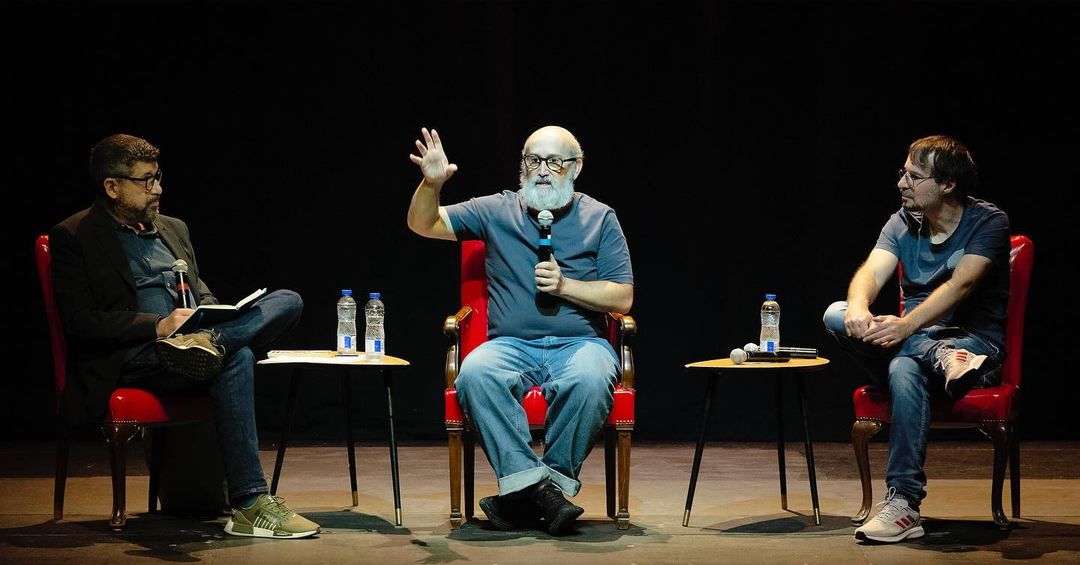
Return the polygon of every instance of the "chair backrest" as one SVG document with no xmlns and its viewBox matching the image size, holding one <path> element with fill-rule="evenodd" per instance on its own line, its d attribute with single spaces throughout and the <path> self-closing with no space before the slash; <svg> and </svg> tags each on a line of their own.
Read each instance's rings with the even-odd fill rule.
<svg viewBox="0 0 1080 565">
<path fill-rule="evenodd" d="M 1008 302 L 1005 343 L 1007 355 L 1002 374 L 1002 383 L 1020 388 L 1022 373 L 1022 367 L 1024 324 L 1030 279 L 1033 267 L 1034 243 L 1025 235 L 1015 235 L 1010 237 L 1010 294 Z M 904 300 L 902 286 L 900 292 L 900 316 L 904 314 Z M 902 266 L 898 266 L 898 278 L 902 281 Z"/>
<path fill-rule="evenodd" d="M 1028 293 L 1033 266 L 1034 245 L 1028 237 L 1023 235 L 1015 235 L 1011 237 L 1010 264 L 1010 292 L 1006 330 L 1006 346 L 1007 358 L 1003 368 L 1002 383 L 1018 387 L 1021 386 L 1024 326 Z"/>
<path fill-rule="evenodd" d="M 64 389 L 66 381 L 67 353 L 67 346 L 60 318 L 56 304 L 51 273 L 51 255 L 48 234 L 42 234 L 35 241 L 35 255 L 39 280 L 43 296 L 54 362 L 54 380 L 56 396 L 58 402 Z"/>
<path fill-rule="evenodd" d="M 464 359 L 469 353 L 487 339 L 487 318 L 488 298 L 487 281 L 485 261 L 485 243 L 480 240 L 462 241 L 461 270 L 461 305 L 471 307 L 473 311 L 469 320 L 462 329 L 460 358 Z"/>
<path fill-rule="evenodd" d="M 463 325 L 461 337 L 461 359 L 465 358 L 469 353 L 487 339 L 487 325 L 488 292 L 485 259 L 485 243 L 480 240 L 469 240 L 461 242 L 461 306 L 471 306 L 473 311 L 468 322 Z M 618 325 L 609 321 L 607 339 L 618 352 Z"/>
</svg>

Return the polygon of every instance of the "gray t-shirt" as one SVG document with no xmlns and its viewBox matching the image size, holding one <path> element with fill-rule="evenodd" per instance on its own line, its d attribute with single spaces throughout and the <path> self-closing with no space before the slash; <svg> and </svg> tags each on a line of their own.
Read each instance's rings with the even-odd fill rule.
<svg viewBox="0 0 1080 565">
<path fill-rule="evenodd" d="M 1007 215 L 992 203 L 968 197 L 959 225 L 947 240 L 939 244 L 931 244 L 928 226 L 903 208 L 892 215 L 881 231 L 876 247 L 888 251 L 899 258 L 903 273 L 901 283 L 904 299 L 904 311 L 909 312 L 924 301 L 939 286 L 950 279 L 956 266 L 965 254 L 979 255 L 991 260 L 991 269 L 977 284 L 970 295 L 935 324 L 959 327 L 987 338 L 999 347 L 1003 346 L 1009 293 L 1009 258 L 1010 254 L 1009 221 Z"/>
<path fill-rule="evenodd" d="M 446 207 L 452 229 L 459 240 L 481 239 L 486 245 L 485 267 L 488 278 L 488 337 L 492 338 L 505 336 L 531 340 L 546 337 L 601 337 L 606 335 L 605 313 L 591 311 L 562 300 L 555 300 L 556 308 L 542 309 L 537 305 L 535 266 L 538 262 L 539 225 L 515 192 L 507 190 L 501 193 L 477 198 Z M 633 284 L 632 266 L 625 238 L 614 210 L 585 194 L 575 193 L 570 208 L 554 220 L 551 228 L 553 253 L 565 277 L 583 281 L 602 280 Z"/>
</svg>

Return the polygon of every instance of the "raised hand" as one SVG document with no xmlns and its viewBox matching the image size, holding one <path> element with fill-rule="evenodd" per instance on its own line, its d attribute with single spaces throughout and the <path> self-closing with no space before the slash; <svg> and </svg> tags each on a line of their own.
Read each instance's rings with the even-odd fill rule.
<svg viewBox="0 0 1080 565">
<path fill-rule="evenodd" d="M 435 187 L 439 187 L 457 171 L 457 165 L 450 163 L 446 156 L 438 133 L 433 129 L 429 132 L 427 128 L 422 128 L 423 141 L 416 139 L 415 144 L 419 152 L 419 156 L 410 153 L 410 160 L 419 166 L 424 177 L 426 183 Z"/>
</svg>

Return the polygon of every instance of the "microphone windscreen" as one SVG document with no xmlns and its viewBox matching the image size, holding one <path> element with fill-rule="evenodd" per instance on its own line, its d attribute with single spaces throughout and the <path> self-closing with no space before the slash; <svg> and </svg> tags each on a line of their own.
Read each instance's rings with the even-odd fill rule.
<svg viewBox="0 0 1080 565">
<path fill-rule="evenodd" d="M 175 272 L 188 273 L 188 266 L 185 260 L 179 259 L 173 263 L 172 267 L 172 271 Z"/>
<path fill-rule="evenodd" d="M 541 210 L 538 214 L 537 218 L 539 223 L 543 227 L 548 227 L 552 225 L 553 219 L 553 214 L 548 210 Z"/>
</svg>

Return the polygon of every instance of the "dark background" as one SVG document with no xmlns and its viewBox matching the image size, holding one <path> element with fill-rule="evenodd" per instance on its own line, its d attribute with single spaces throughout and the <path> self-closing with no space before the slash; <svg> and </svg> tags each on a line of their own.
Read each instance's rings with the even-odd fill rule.
<svg viewBox="0 0 1080 565">
<path fill-rule="evenodd" d="M 1080 429 L 1063 416 L 1080 392 L 1069 358 L 1070 279 L 1064 270 L 1075 242 L 1072 196 L 1076 189 L 1078 28 L 1080 9 L 1064 2 L 891 3 L 877 2 L 646 2 L 509 3 L 497 2 L 289 3 L 17 3 L 4 8 L 6 209 L 2 259 L 7 318 L 4 438 L 51 437 L 52 363 L 31 248 L 35 236 L 92 201 L 85 163 L 92 143 L 117 131 L 145 137 L 163 149 L 164 212 L 188 221 L 204 275 L 222 302 L 234 302 L 259 286 L 296 289 L 306 301 L 302 324 L 280 347 L 329 349 L 334 343 L 335 303 L 341 288 L 384 293 L 389 352 L 413 363 L 399 375 L 395 411 L 402 439 L 436 439 L 442 432 L 442 319 L 456 309 L 456 246 L 412 235 L 404 217 L 420 172 L 406 159 L 421 126 L 437 127 L 459 171 L 443 191 L 446 204 L 516 186 L 518 154 L 529 132 L 553 122 L 576 133 L 588 156 L 577 188 L 616 208 L 630 245 L 636 281 L 638 439 L 694 438 L 704 382 L 682 368 L 688 362 L 718 357 L 756 337 L 763 293 L 780 295 L 783 344 L 819 348 L 834 364 L 809 382 L 815 439 L 848 439 L 852 419 L 851 392 L 863 380 L 822 331 L 820 316 L 830 302 L 843 298 L 850 276 L 872 247 L 881 226 L 899 204 L 895 173 L 914 138 L 945 132 L 970 145 L 984 179 L 976 194 L 1008 211 L 1014 233 L 1028 234 L 1038 247 L 1027 318 L 1023 433 L 1026 438 L 1080 438 Z M 725 383 L 709 437 L 724 440 L 774 439 L 773 384 L 748 378 Z M 294 435 L 314 439 L 341 439 L 340 389 L 334 372 L 314 372 L 302 389 Z M 257 374 L 258 417 L 265 435 L 279 429 L 288 372 L 268 367 Z M 357 379 L 355 424 L 361 437 L 384 438 L 383 396 L 376 379 Z M 875 310 L 895 312 L 896 291 L 889 286 Z"/>
</svg>

